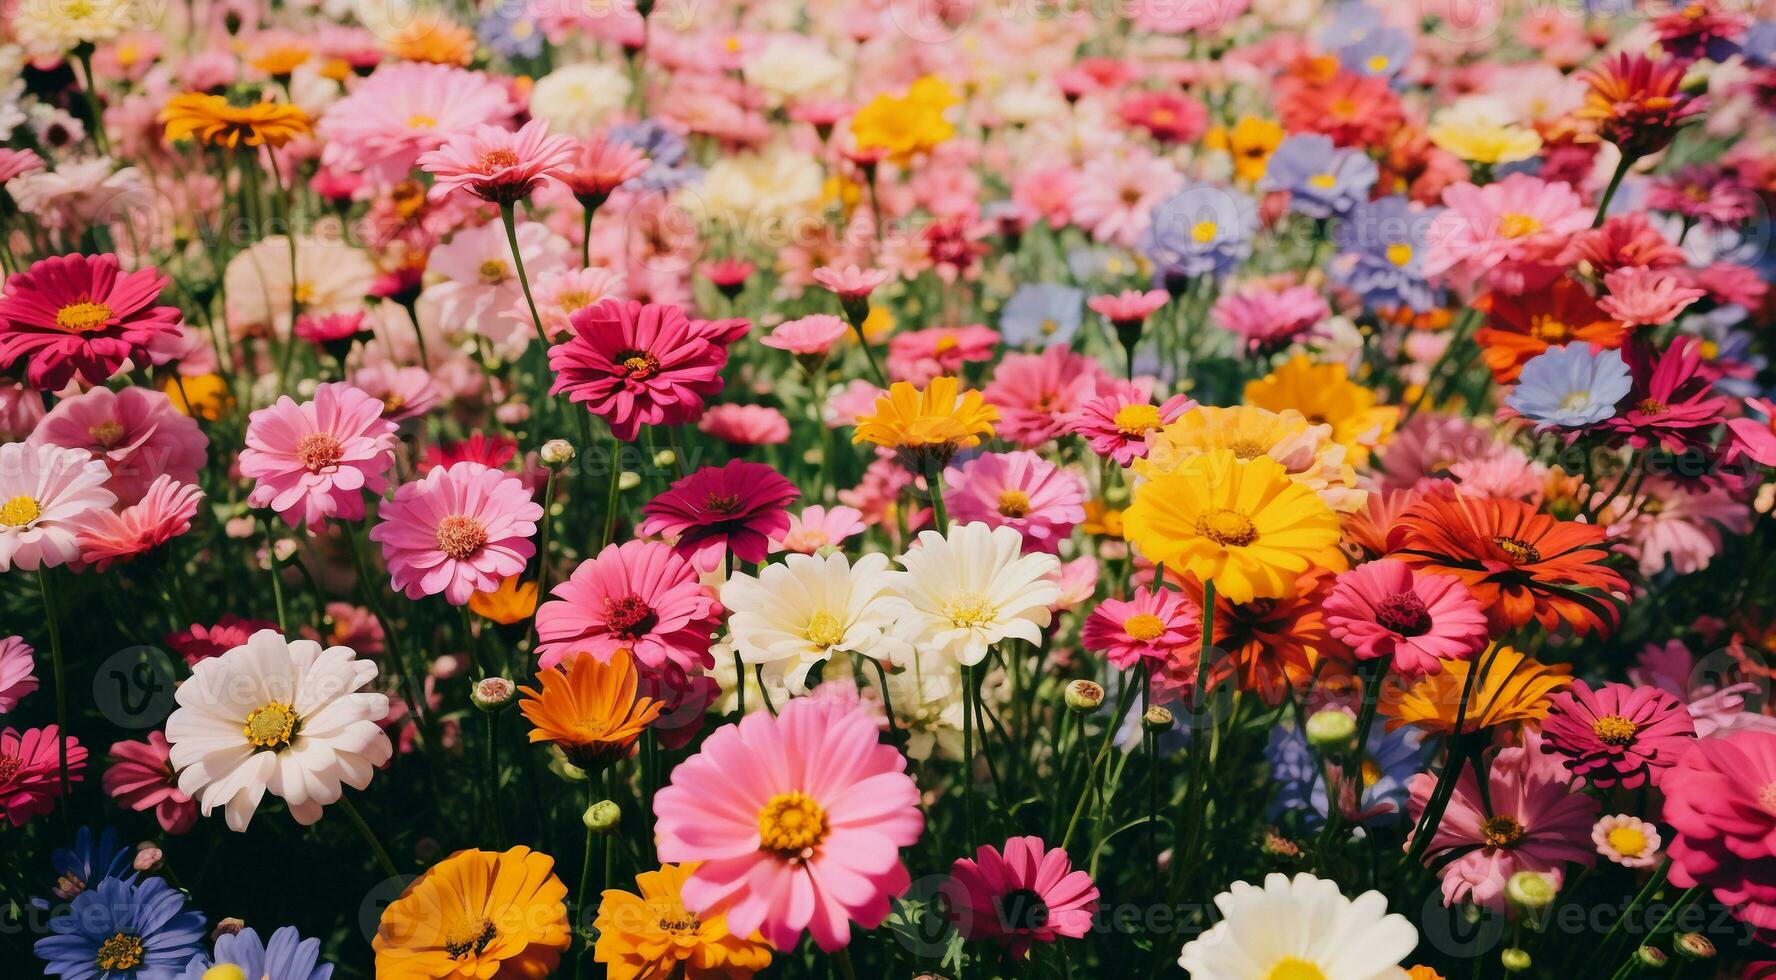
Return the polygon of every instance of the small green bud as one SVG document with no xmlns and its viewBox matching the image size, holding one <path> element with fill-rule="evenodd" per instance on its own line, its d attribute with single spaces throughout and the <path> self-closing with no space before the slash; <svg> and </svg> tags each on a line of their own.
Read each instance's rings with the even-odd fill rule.
<svg viewBox="0 0 1776 980">
<path fill-rule="evenodd" d="M 1516 973 L 1528 970 L 1532 964 L 1531 956 L 1527 951 L 1520 948 L 1507 948 L 1500 955 L 1501 966 L 1508 972 Z"/>
<path fill-rule="evenodd" d="M 1668 963 L 1669 956 L 1657 947 L 1643 945 L 1638 948 L 1635 955 L 1638 963 L 1649 969 L 1661 969 Z"/>
<path fill-rule="evenodd" d="M 504 677 L 490 676 L 477 681 L 471 688 L 471 702 L 479 709 L 488 713 L 497 713 L 512 705 L 516 699 L 516 687 L 512 681 Z"/>
<path fill-rule="evenodd" d="M 1065 688 L 1064 697 L 1065 702 L 1070 709 L 1082 713 L 1096 710 L 1103 702 L 1105 695 L 1104 688 L 1095 682 L 1083 679 L 1077 679 L 1070 682 Z"/>
<path fill-rule="evenodd" d="M 544 443 L 539 452 L 539 457 L 542 463 L 549 468 L 558 470 L 572 462 L 576 455 L 575 446 L 563 439 L 553 439 Z"/>
<path fill-rule="evenodd" d="M 1171 730 L 1174 724 L 1173 714 L 1169 709 L 1163 706 L 1151 706 L 1144 712 L 1142 722 L 1145 729 L 1150 732 L 1161 733 Z"/>
<path fill-rule="evenodd" d="M 592 832 L 601 834 L 614 832 L 619 825 L 621 813 L 617 804 L 609 800 L 603 800 L 589 806 L 582 815 L 582 822 Z"/>
<path fill-rule="evenodd" d="M 1698 960 L 1712 959 L 1717 953 L 1714 943 L 1704 935 L 1694 932 L 1682 932 L 1675 936 L 1673 942 L 1674 950 L 1681 956 L 1687 959 Z"/>
<path fill-rule="evenodd" d="M 1356 721 L 1346 712 L 1334 708 L 1317 712 L 1307 719 L 1304 732 L 1310 744 L 1320 750 L 1343 750 L 1351 748 L 1356 732 Z"/>
<path fill-rule="evenodd" d="M 1534 911 L 1542 909 L 1554 902 L 1558 894 L 1558 886 L 1552 876 L 1539 872 L 1526 870 L 1514 873 L 1507 881 L 1506 892 L 1508 899 L 1519 908 L 1526 911 Z"/>
</svg>

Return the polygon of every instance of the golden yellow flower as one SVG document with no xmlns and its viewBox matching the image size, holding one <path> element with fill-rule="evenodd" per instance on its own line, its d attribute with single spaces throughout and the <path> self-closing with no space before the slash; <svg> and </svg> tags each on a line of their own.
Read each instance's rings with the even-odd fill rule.
<svg viewBox="0 0 1776 980">
<path fill-rule="evenodd" d="M 536 609 L 538 597 L 538 587 L 535 581 L 522 581 L 520 574 L 504 578 L 493 592 L 476 591 L 471 596 L 468 604 L 471 611 L 494 622 L 504 625 L 509 625 L 529 619 Z"/>
<path fill-rule="evenodd" d="M 422 15 L 388 35 L 384 44 L 385 50 L 393 57 L 409 61 L 462 66 L 466 66 L 472 61 L 476 43 L 474 32 L 440 15 Z"/>
<path fill-rule="evenodd" d="M 1121 539 L 1124 535 L 1123 511 L 1102 500 L 1094 499 L 1086 502 L 1084 506 L 1085 518 L 1079 527 L 1087 534 Z"/>
<path fill-rule="evenodd" d="M 947 110 L 961 101 L 948 84 L 932 75 L 915 80 L 905 96 L 879 95 L 856 112 L 851 122 L 851 131 L 859 150 L 883 150 L 894 160 L 903 162 L 913 154 L 931 150 L 954 136 L 955 128 L 946 115 Z"/>
<path fill-rule="evenodd" d="M 426 871 L 384 910 L 374 942 L 376 977 L 392 980 L 519 980 L 539 980 L 552 974 L 572 941 L 564 898 L 567 888 L 554 873 L 552 857 L 520 845 L 503 852 L 461 850 Z"/>
<path fill-rule="evenodd" d="M 1292 409 L 1276 412 L 1251 406 L 1220 407 L 1198 406 L 1148 437 L 1149 453 L 1133 463 L 1136 473 L 1149 478 L 1173 472 L 1194 457 L 1215 449 L 1227 449 L 1243 460 L 1266 456 L 1283 465 L 1291 479 L 1316 493 L 1334 510 L 1346 513 L 1362 508 L 1367 495 L 1357 487 L 1354 468 L 1346 462 L 1347 449 L 1333 441 L 1331 426 L 1310 424 L 1300 413 Z"/>
<path fill-rule="evenodd" d="M 282 147 L 293 139 L 312 133 L 311 120 L 304 110 L 294 105 L 272 102 L 263 102 L 248 106 L 233 106 L 224 96 L 201 93 L 182 93 L 169 99 L 158 117 L 165 127 L 165 139 L 170 142 L 190 138 L 204 144 L 230 149 L 246 146 Z"/>
<path fill-rule="evenodd" d="M 211 421 L 219 420 L 233 410 L 235 403 L 226 379 L 216 373 L 193 376 L 179 376 L 169 377 L 162 386 L 173 407 L 183 414 Z"/>
<path fill-rule="evenodd" d="M 1520 161 L 1532 158 L 1540 151 L 1543 141 L 1535 130 L 1527 127 L 1507 125 L 1473 125 L 1456 123 L 1430 126 L 1426 132 L 1431 142 L 1465 161 L 1490 165 Z"/>
<path fill-rule="evenodd" d="M 1282 127 L 1273 121 L 1251 116 L 1243 116 L 1231 127 L 1218 127 L 1205 138 L 1209 147 L 1228 153 L 1232 159 L 1235 174 L 1240 180 L 1255 182 L 1263 178 L 1268 168 L 1269 159 L 1283 140 L 1285 133 Z"/>
<path fill-rule="evenodd" d="M 910 464 L 942 463 L 959 448 L 971 448 L 994 434 L 994 424 L 999 419 L 997 408 L 985 402 L 978 390 L 963 391 L 957 378 L 946 376 L 935 378 L 922 390 L 907 382 L 894 382 L 888 393 L 877 400 L 874 413 L 860 417 L 853 438 L 853 444 L 870 443 L 899 450 Z"/>
<path fill-rule="evenodd" d="M 640 895 L 614 888 L 604 890 L 594 926 L 598 933 L 593 960 L 605 964 L 608 980 L 662 980 L 675 976 L 687 980 L 740 980 L 770 965 L 771 949 L 758 935 L 746 939 L 730 933 L 723 914 L 699 916 L 686 910 L 681 895 L 682 884 L 697 867 L 696 862 L 682 865 L 664 864 L 659 870 L 638 874 L 635 879 Z"/>
<path fill-rule="evenodd" d="M 1404 690 L 1393 684 L 1384 688 L 1378 710 L 1388 717 L 1388 731 L 1411 725 L 1432 733 L 1454 735 L 1459 714 L 1462 734 L 1500 726 L 1539 722 L 1548 712 L 1550 696 L 1571 684 L 1571 666 L 1566 664 L 1546 665 L 1508 646 L 1494 645 L 1471 660 L 1446 661 L 1441 672 L 1423 677 Z M 1462 696 L 1471 670 L 1480 670 L 1468 694 L 1467 709 L 1462 713 Z"/>
<path fill-rule="evenodd" d="M 1298 355 L 1264 377 L 1248 382 L 1244 390 L 1244 403 L 1277 412 L 1292 409 L 1302 414 L 1311 424 L 1331 424 L 1333 440 L 1347 449 L 1349 464 L 1360 467 L 1366 463 L 1372 450 L 1384 444 L 1399 422 L 1400 408 L 1394 405 L 1378 405 L 1377 393 L 1350 380 L 1344 365 L 1337 363 L 1315 364 L 1305 355 Z"/>
<path fill-rule="evenodd" d="M 311 52 L 308 46 L 296 43 L 273 43 L 254 52 L 250 64 L 259 70 L 274 77 L 285 77 L 290 75 L 309 58 Z"/>
<path fill-rule="evenodd" d="M 639 677 L 629 650 L 618 650 L 606 664 L 588 653 L 572 655 L 563 668 L 544 668 L 537 675 L 541 691 L 523 686 L 520 707 L 523 716 L 535 726 L 528 737 L 532 743 L 551 742 L 560 747 L 576 767 L 595 771 L 626 755 L 643 730 L 661 713 L 662 703 L 650 697 L 637 697 Z"/>
<path fill-rule="evenodd" d="M 1201 582 L 1213 580 L 1217 593 L 1236 604 L 1290 595 L 1299 574 L 1323 558 L 1340 538 L 1337 516 L 1312 491 L 1290 479 L 1282 465 L 1264 455 L 1243 461 L 1230 450 L 1216 449 L 1192 458 L 1175 471 L 1140 484 L 1124 517 L 1125 537 L 1151 561 L 1194 575 Z"/>
</svg>

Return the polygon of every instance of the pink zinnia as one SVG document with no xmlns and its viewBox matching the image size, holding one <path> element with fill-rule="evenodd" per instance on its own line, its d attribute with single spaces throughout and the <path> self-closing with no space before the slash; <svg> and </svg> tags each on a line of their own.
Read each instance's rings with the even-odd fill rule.
<svg viewBox="0 0 1776 980">
<path fill-rule="evenodd" d="M 799 357 L 823 360 L 832 346 L 847 333 L 848 327 L 840 318 L 826 314 L 816 314 L 781 323 L 758 341 L 763 345 L 792 353 Z"/>
<path fill-rule="evenodd" d="M 1148 435 L 1175 421 L 1197 405 L 1187 395 L 1174 395 L 1158 406 L 1152 405 L 1144 391 L 1129 382 L 1117 382 L 1110 393 L 1091 398 L 1063 419 L 1067 431 L 1082 436 L 1095 454 L 1112 459 L 1118 466 L 1127 467 L 1135 458 L 1144 458 L 1149 450 Z"/>
<path fill-rule="evenodd" d="M 322 163 L 340 170 L 365 170 L 378 181 L 391 184 L 407 178 L 417 159 L 455 135 L 470 132 L 479 125 L 506 121 L 514 114 L 510 87 L 481 72 L 437 64 L 398 61 L 382 65 L 326 110 L 316 128 L 323 146 Z"/>
<path fill-rule="evenodd" d="M 1001 454 L 987 453 L 945 470 L 945 500 L 950 518 L 959 523 L 983 522 L 992 527 L 1011 527 L 1023 537 L 1023 551 L 1055 554 L 1074 528 L 1084 520 L 1085 481 L 1028 450 Z"/>
<path fill-rule="evenodd" d="M 297 403 L 286 394 L 274 405 L 252 412 L 239 462 L 241 476 L 257 481 L 248 499 L 250 506 L 271 508 L 291 527 L 323 528 L 329 519 L 359 520 L 365 516 L 364 491 L 379 495 L 386 489 L 397 443 L 395 422 L 383 418 L 383 402 L 346 383 L 320 384 L 312 401 Z"/>
<path fill-rule="evenodd" d="M 897 334 L 890 339 L 887 360 L 887 369 L 891 380 L 908 382 L 917 387 L 926 386 L 934 377 L 960 374 L 965 363 L 991 361 L 994 346 L 998 343 L 999 333 L 978 323 L 957 328 L 938 327 Z"/>
<path fill-rule="evenodd" d="M 850 942 L 850 921 L 872 930 L 887 917 L 891 900 L 911 884 L 898 850 L 918 841 L 924 826 L 917 785 L 905 773 L 906 760 L 894 747 L 880 743 L 878 727 L 871 715 L 836 700 L 797 698 L 785 705 L 778 716 L 758 711 L 711 734 L 698 753 L 673 768 L 671 784 L 659 792 L 654 802 L 659 859 L 669 862 L 701 862 L 682 886 L 685 907 L 701 915 L 723 914 L 735 936 L 759 931 L 776 949 L 794 949 L 805 928 L 823 950 L 837 950 Z"/>
<path fill-rule="evenodd" d="M 1105 294 L 1092 297 L 1087 302 L 1087 306 L 1104 317 L 1118 328 L 1139 328 L 1146 319 L 1168 302 L 1170 295 L 1163 290 L 1138 291 L 1128 290 L 1118 294 Z"/>
<path fill-rule="evenodd" d="M 1095 241 L 1133 249 L 1149 227 L 1155 207 L 1171 196 L 1183 182 L 1183 177 L 1168 158 L 1140 151 L 1131 154 L 1100 156 L 1086 163 L 1081 172 L 1080 186 L 1072 205 L 1073 219 L 1077 226 L 1090 233 Z"/>
<path fill-rule="evenodd" d="M 812 274 L 814 281 L 844 300 L 866 299 L 872 292 L 890 280 L 890 273 L 880 269 L 862 269 L 854 264 L 845 267 L 827 266 L 815 269 Z"/>
<path fill-rule="evenodd" d="M 1670 882 L 1680 888 L 1707 886 L 1716 899 L 1767 936 L 1776 928 L 1776 733 L 1742 730 L 1698 741 L 1666 774 L 1660 786 L 1664 796 L 1663 820 L 1676 831 L 1667 851 L 1671 859 Z"/>
<path fill-rule="evenodd" d="M 169 279 L 150 268 L 124 273 L 115 254 L 92 256 L 76 254 L 43 259 L 6 279 L 0 299 L 0 365 L 23 363 L 28 383 L 44 391 L 60 390 L 77 374 L 87 385 L 101 386 L 129 360 L 139 369 L 167 362 L 177 353 L 183 338 L 178 307 L 155 304 Z"/>
<path fill-rule="evenodd" d="M 1304 337 L 1331 315 L 1331 310 L 1319 291 L 1309 286 L 1299 285 L 1284 289 L 1253 288 L 1223 295 L 1211 308 L 1211 316 L 1217 326 L 1236 335 L 1245 349 L 1251 352 L 1276 351 Z"/>
<path fill-rule="evenodd" d="M 132 386 L 115 391 L 101 386 L 59 402 L 26 440 L 32 446 L 52 445 L 88 451 L 105 462 L 110 475 L 106 485 L 124 506 L 136 503 L 159 475 L 171 476 L 179 483 L 195 483 L 205 463 L 208 441 L 195 420 L 175 410 L 166 394 L 147 388 Z"/>
<path fill-rule="evenodd" d="M 1092 610 L 1082 627 L 1080 642 L 1086 650 L 1103 653 L 1110 664 L 1121 671 L 1147 660 L 1157 666 L 1171 663 L 1175 651 L 1194 651 L 1200 644 L 1201 627 L 1197 610 L 1177 590 L 1137 588 L 1128 600 L 1106 598 Z"/>
<path fill-rule="evenodd" d="M 196 824 L 199 814 L 197 803 L 178 789 L 176 773 L 172 767 L 168 742 L 161 731 L 150 731 L 145 741 L 118 741 L 111 746 L 107 757 L 109 766 L 102 777 L 102 788 L 122 806 L 136 812 L 152 810 L 157 821 L 165 832 L 176 835 L 186 833 Z"/>
<path fill-rule="evenodd" d="M 760 405 L 724 404 L 710 407 L 696 425 L 700 431 L 731 444 L 741 446 L 775 445 L 787 442 L 790 436 L 790 427 L 787 419 L 776 409 Z"/>
<path fill-rule="evenodd" d="M 545 179 L 553 178 L 557 170 L 571 161 L 575 149 L 571 137 L 547 135 L 547 121 L 533 118 L 515 132 L 496 125 L 479 125 L 473 132 L 454 135 L 441 146 L 418 157 L 417 164 L 436 179 L 428 196 L 439 201 L 460 189 L 491 203 L 507 206 L 528 198 Z"/>
<path fill-rule="evenodd" d="M 1704 290 L 1689 285 L 1676 273 L 1639 267 L 1629 267 L 1611 271 L 1603 278 L 1607 295 L 1596 302 L 1600 309 L 1628 325 L 1659 326 L 1670 323 L 1686 308 L 1706 295 Z"/>
<path fill-rule="evenodd" d="M 671 548 L 660 542 L 635 540 L 608 546 L 595 557 L 581 563 L 567 579 L 551 590 L 552 600 L 542 603 L 536 614 L 540 667 L 552 667 L 568 656 L 585 653 L 606 662 L 618 648 L 631 650 L 638 660 L 654 669 L 670 661 L 686 671 L 700 671 L 714 664 L 709 651 L 722 614 L 722 607 L 700 583 L 695 568 Z"/>
<path fill-rule="evenodd" d="M 1761 398 L 1746 398 L 1743 403 L 1744 408 L 1756 413 L 1726 420 L 1726 424 L 1730 433 L 1729 461 L 1744 455 L 1765 466 L 1776 467 L 1776 402 Z"/>
<path fill-rule="evenodd" d="M 602 134 L 597 134 L 576 145 L 555 176 L 568 187 L 584 207 L 595 207 L 603 203 L 616 188 L 648 171 L 649 162 L 644 152 L 633 144 L 610 140 Z"/>
<path fill-rule="evenodd" d="M 811 505 L 798 514 L 789 515 L 789 528 L 771 543 L 771 550 L 807 554 L 813 554 L 823 547 L 840 545 L 847 539 L 867 529 L 862 512 L 852 507 L 840 506 L 829 508 L 819 505 Z"/>
<path fill-rule="evenodd" d="M 1369 562 L 1338 575 L 1322 606 L 1328 631 L 1352 650 L 1358 660 L 1386 659 L 1400 675 L 1411 679 L 1441 672 L 1445 660 L 1466 660 L 1487 644 L 1489 636 L 1484 609 L 1458 578 L 1423 572 L 1402 561 L 1390 558 Z"/>
<path fill-rule="evenodd" d="M 476 591 L 494 591 L 502 579 L 521 573 L 536 549 L 531 539 L 544 512 L 519 478 L 476 462 L 456 462 L 399 487 L 392 500 L 381 505 L 379 523 L 370 531 L 370 539 L 379 542 L 391 577 L 391 587 L 413 599 L 441 593 L 451 605 L 465 605 Z"/>
<path fill-rule="evenodd" d="M 645 518 L 637 532 L 642 535 L 676 537 L 674 549 L 688 558 L 698 570 L 708 572 L 719 568 L 727 551 L 740 561 L 757 564 L 767 558 L 770 540 L 788 531 L 787 505 L 799 496 L 799 489 L 768 465 L 735 460 L 721 467 L 704 467 L 677 481 L 642 508 Z"/>
<path fill-rule="evenodd" d="M 104 485 L 108 477 L 104 464 L 84 450 L 48 446 L 32 447 L 22 443 L 0 443 L 0 573 L 16 568 L 27 571 L 66 564 L 79 558 L 78 534 L 114 505 L 115 497 Z"/>
<path fill-rule="evenodd" d="M 949 918 L 968 940 L 990 939 L 1005 947 L 1012 957 L 1022 957 L 1034 942 L 1055 942 L 1059 937 L 1081 938 L 1090 930 L 1098 904 L 1099 892 L 1088 872 L 1074 869 L 1064 848 L 1047 849 L 1040 837 L 1028 836 L 1008 839 L 1002 852 L 988 844 L 978 847 L 975 859 L 958 858 L 952 866 L 950 879 L 943 887 Z"/>
<path fill-rule="evenodd" d="M 1619 785 L 1633 790 L 1648 782 L 1659 786 L 1663 775 L 1695 743 L 1695 728 L 1682 700 L 1653 686 L 1636 687 L 1609 682 L 1593 690 L 1584 680 L 1577 680 L 1567 689 L 1551 696 L 1549 712 L 1542 724 L 1543 751 L 1560 754 L 1573 774 L 1603 789 Z"/>
<path fill-rule="evenodd" d="M 1038 354 L 1010 354 L 996 367 L 992 380 L 982 392 L 986 402 L 998 408 L 1000 416 L 996 434 L 1031 450 L 1066 431 L 1068 417 L 1091 399 L 1115 391 L 1115 384 L 1096 359 L 1075 353 L 1063 345 L 1055 345 Z"/>
<path fill-rule="evenodd" d="M 61 761 L 62 749 L 58 743 L 58 729 L 54 724 L 42 728 L 19 731 L 9 727 L 0 732 L 0 813 L 16 827 L 22 827 L 30 818 L 53 810 L 55 798 L 61 795 Z M 66 739 L 67 778 L 70 785 L 82 779 L 88 751 L 71 736 Z"/>
<path fill-rule="evenodd" d="M 23 698 L 35 691 L 40 684 L 34 673 L 35 666 L 32 648 L 19 636 L 0 637 L 0 714 L 7 714 L 14 710 Z"/>
<path fill-rule="evenodd" d="M 430 372 L 419 366 L 398 367 L 392 364 L 371 364 L 350 374 L 351 383 L 382 403 L 384 418 L 397 422 L 427 414 L 443 401 L 444 394 Z"/>
<path fill-rule="evenodd" d="M 1544 285 L 1565 271 L 1558 258 L 1572 236 L 1590 227 L 1594 210 L 1584 206 L 1578 194 L 1565 182 L 1550 183 L 1526 174 L 1514 173 L 1481 188 L 1465 181 L 1448 187 L 1442 197 L 1447 208 L 1436 216 L 1428 232 L 1429 248 L 1423 263 L 1425 273 L 1433 277 L 1446 274 L 1460 284 L 1471 284 L 1483 278 L 1505 293 L 1516 294 Z"/>
<path fill-rule="evenodd" d="M 278 626 L 273 622 L 241 618 L 231 614 L 224 614 L 214 625 L 194 624 L 184 630 L 164 636 L 165 642 L 189 664 L 194 665 L 202 660 L 217 656 L 237 646 L 244 645 L 253 634 L 264 629 L 277 630 Z"/>
<path fill-rule="evenodd" d="M 1451 800 L 1423 857 L 1428 866 L 1439 868 L 1445 907 L 1468 901 L 1502 913 L 1505 909 L 1505 884 L 1514 873 L 1527 870 L 1560 876 L 1567 861 L 1589 867 L 1597 858 L 1588 838 L 1600 805 L 1596 799 L 1575 789 L 1564 766 L 1540 752 L 1538 735 L 1526 733 L 1524 745 L 1498 750 L 1488 770 L 1490 809 L 1480 793 L 1474 767 L 1464 767 Z M 1438 777 L 1423 771 L 1410 779 L 1409 817 L 1415 824 L 1421 817 Z"/>
<path fill-rule="evenodd" d="M 188 532 L 205 493 L 197 485 L 181 483 L 170 476 L 157 477 L 140 501 L 117 512 L 105 511 L 96 512 L 90 524 L 76 532 L 82 559 L 102 573 L 115 561 L 126 561 L 147 553 Z"/>
<path fill-rule="evenodd" d="M 680 306 L 606 299 L 569 317 L 575 335 L 548 350 L 550 366 L 558 375 L 549 393 L 568 393 L 571 400 L 604 419 L 618 439 L 633 442 L 641 425 L 678 425 L 692 420 L 702 413 L 705 397 L 721 390 L 720 372 L 727 362 L 727 350 L 696 331 Z"/>
<path fill-rule="evenodd" d="M 1729 399 L 1714 394 L 1712 381 L 1701 353 L 1704 341 L 1693 335 L 1680 335 L 1661 353 L 1645 342 L 1631 344 L 1623 351 L 1633 375 L 1634 385 L 1614 416 L 1603 425 L 1627 436 L 1629 444 L 1638 449 L 1656 442 L 1668 452 L 1682 452 L 1689 446 L 1706 442 L 1708 433 L 1723 419 Z"/>
</svg>

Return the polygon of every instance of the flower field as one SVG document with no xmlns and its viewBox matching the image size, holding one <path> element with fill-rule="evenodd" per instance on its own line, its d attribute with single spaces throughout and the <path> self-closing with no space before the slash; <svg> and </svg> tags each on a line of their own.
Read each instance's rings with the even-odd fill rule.
<svg viewBox="0 0 1776 980">
<path fill-rule="evenodd" d="M 0 975 L 92 980 L 739 980 L 759 978 L 1386 980 L 1776 977 L 1776 340 L 1770 205 L 1776 201 L 1776 4 L 1765 0 L 1054 0 L 185 0 L 18 0 L 0 10 Z"/>
</svg>

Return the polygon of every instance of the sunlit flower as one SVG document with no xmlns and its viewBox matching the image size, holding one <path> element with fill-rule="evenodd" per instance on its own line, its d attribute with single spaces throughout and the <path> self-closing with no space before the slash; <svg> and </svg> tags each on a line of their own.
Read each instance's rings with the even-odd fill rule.
<svg viewBox="0 0 1776 980">
<path fill-rule="evenodd" d="M 1037 644 L 1051 619 L 1050 606 L 1059 596 L 1059 588 L 1049 579 L 1059 561 L 1049 554 L 1023 554 L 1023 538 L 1014 528 L 976 523 L 951 526 L 945 534 L 931 529 L 921 532 L 914 547 L 898 559 L 905 570 L 890 573 L 893 596 L 887 608 L 897 626 L 896 633 L 923 648 L 942 653 L 967 667 L 984 660 L 991 646 L 1009 637 Z"/>
<path fill-rule="evenodd" d="M 546 977 L 554 972 L 573 940 L 565 901 L 567 889 L 554 872 L 554 859 L 522 845 L 500 852 L 461 850 L 423 872 L 383 911 L 373 943 L 378 975 L 467 980 Z"/>
<path fill-rule="evenodd" d="M 638 895 L 615 887 L 604 889 L 593 926 L 598 936 L 594 952 L 594 961 L 605 964 L 609 980 L 653 980 L 678 974 L 689 980 L 741 980 L 770 965 L 772 949 L 754 934 L 751 938 L 732 933 L 723 914 L 697 916 L 685 907 L 681 889 L 700 864 L 695 862 L 680 865 L 666 864 L 655 871 L 644 871 L 635 876 Z"/>
</svg>

